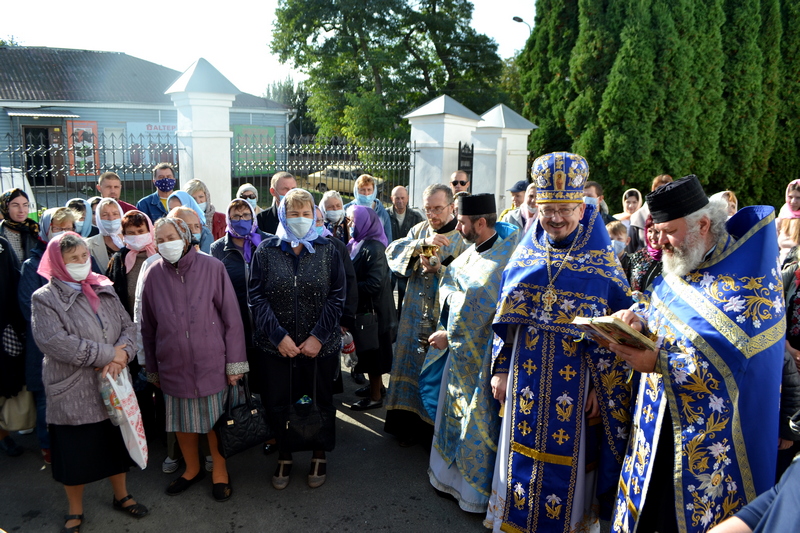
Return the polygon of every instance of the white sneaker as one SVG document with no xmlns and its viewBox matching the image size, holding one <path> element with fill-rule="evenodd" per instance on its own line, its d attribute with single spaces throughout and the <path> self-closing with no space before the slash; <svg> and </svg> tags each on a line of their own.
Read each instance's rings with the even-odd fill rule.
<svg viewBox="0 0 800 533">
<path fill-rule="evenodd" d="M 18 433 L 21 435 L 25 435 L 30 434 L 35 430 L 32 428 L 28 429 L 18 431 Z"/>
<path fill-rule="evenodd" d="M 171 459 L 172 458 L 167 457 L 162 464 L 162 472 L 166 474 L 172 474 L 178 470 L 180 461 Z"/>
</svg>

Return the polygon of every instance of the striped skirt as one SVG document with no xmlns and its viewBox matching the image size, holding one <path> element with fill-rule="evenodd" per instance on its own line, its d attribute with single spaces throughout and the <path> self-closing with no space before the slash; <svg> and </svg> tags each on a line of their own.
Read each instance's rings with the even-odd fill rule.
<svg viewBox="0 0 800 533">
<path fill-rule="evenodd" d="M 166 432 L 195 433 L 202 434 L 209 433 L 224 411 L 229 387 L 227 387 L 218 393 L 209 396 L 198 398 L 176 398 L 164 393 L 164 398 L 166 410 Z M 238 387 L 235 387 L 231 405 L 236 405 L 238 400 Z"/>
</svg>

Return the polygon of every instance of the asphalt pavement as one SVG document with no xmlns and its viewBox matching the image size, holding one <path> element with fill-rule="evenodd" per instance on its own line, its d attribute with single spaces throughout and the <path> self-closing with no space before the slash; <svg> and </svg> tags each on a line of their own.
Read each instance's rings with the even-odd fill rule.
<svg viewBox="0 0 800 533">
<path fill-rule="evenodd" d="M 167 496 L 164 491 L 170 481 L 182 473 L 162 474 L 161 464 L 166 454 L 165 444 L 159 442 L 151 443 L 149 463 L 145 470 L 133 469 L 128 476 L 128 490 L 151 511 L 147 517 L 137 520 L 113 509 L 110 484 L 105 479 L 86 486 L 84 498 L 84 522 L 81 533 L 120 532 L 304 532 L 483 532 L 483 515 L 463 513 L 455 502 L 437 496 L 427 479 L 428 452 L 420 446 L 401 448 L 393 437 L 383 432 L 386 410 L 380 409 L 354 413 L 348 407 L 356 398 L 353 393 L 357 386 L 347 374 L 344 379 L 345 392 L 334 397 L 337 408 L 337 448 L 328 454 L 327 481 L 321 488 L 309 489 L 306 479 L 310 465 L 311 452 L 295 453 L 291 483 L 281 492 L 271 486 L 271 477 L 276 467 L 277 455 L 264 456 L 259 446 L 229 459 L 228 469 L 234 493 L 229 501 L 219 504 L 211 496 L 211 475 L 178 496 Z M 68 503 L 62 485 L 53 480 L 50 468 L 42 461 L 35 434 L 17 435 L 12 436 L 26 451 L 22 456 L 11 458 L 0 452 L 0 530 L 11 532 L 58 532 L 63 525 Z"/>
</svg>

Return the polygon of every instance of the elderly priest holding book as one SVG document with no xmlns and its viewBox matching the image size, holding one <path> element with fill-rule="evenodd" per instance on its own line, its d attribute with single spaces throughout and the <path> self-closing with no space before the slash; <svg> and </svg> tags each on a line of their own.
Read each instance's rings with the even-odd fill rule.
<svg viewBox="0 0 800 533">
<path fill-rule="evenodd" d="M 543 155 L 534 162 L 531 173 L 538 188 L 538 224 L 524 236 L 504 272 L 496 316 L 493 327 L 496 337 L 491 379 L 495 398 L 505 403 L 492 491 L 485 525 L 495 531 L 540 532 L 588 531 L 597 528 L 599 519 L 609 520 L 629 430 L 631 401 L 626 364 L 593 341 L 584 339 L 581 331 L 571 323 L 575 317 L 598 317 L 631 305 L 629 286 L 612 250 L 608 234 L 595 207 L 583 203 L 583 189 L 589 174 L 588 164 L 581 155 L 560 152 Z"/>
<path fill-rule="evenodd" d="M 727 220 L 726 205 L 709 201 L 697 177 L 692 175 L 667 184 L 646 196 L 663 251 L 664 274 L 656 279 L 631 310 L 616 315 L 636 328 L 658 336 L 657 350 L 639 350 L 615 344 L 609 346 L 641 374 L 631 437 L 620 480 L 612 531 L 702 532 L 727 518 L 773 486 L 778 445 L 779 401 L 784 345 L 785 319 L 773 207 L 749 206 Z"/>
</svg>

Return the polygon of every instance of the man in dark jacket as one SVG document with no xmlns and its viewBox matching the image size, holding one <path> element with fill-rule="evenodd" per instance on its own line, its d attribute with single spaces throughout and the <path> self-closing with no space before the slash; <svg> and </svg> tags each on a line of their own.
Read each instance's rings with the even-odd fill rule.
<svg viewBox="0 0 800 533">
<path fill-rule="evenodd" d="M 282 171 L 275 173 L 271 179 L 270 193 L 273 197 L 273 203 L 271 207 L 262 211 L 257 216 L 258 227 L 265 233 L 274 234 L 279 224 L 278 213 L 278 209 L 280 202 L 288 191 L 297 187 L 296 178 L 288 172 Z"/>
<path fill-rule="evenodd" d="M 424 220 L 422 214 L 415 210 L 408 207 L 408 193 L 405 187 L 401 186 L 397 186 L 392 191 L 391 196 L 392 206 L 387 209 L 390 218 L 392 234 L 396 239 L 405 237 L 411 228 Z M 402 309 L 402 305 L 407 283 L 407 278 L 398 278 L 392 273 L 391 277 L 393 290 L 397 287 L 398 297 L 397 313 L 399 318 Z"/>
</svg>

